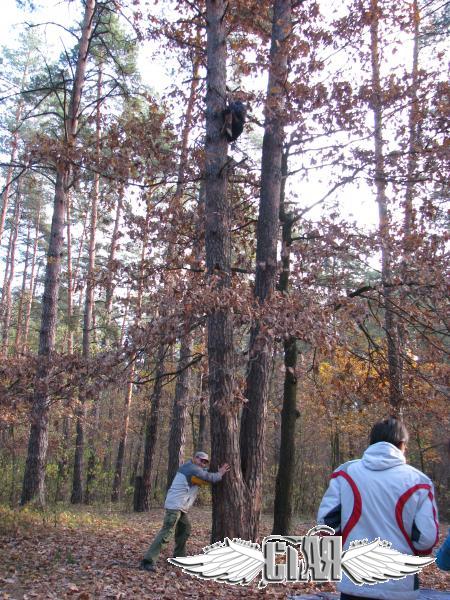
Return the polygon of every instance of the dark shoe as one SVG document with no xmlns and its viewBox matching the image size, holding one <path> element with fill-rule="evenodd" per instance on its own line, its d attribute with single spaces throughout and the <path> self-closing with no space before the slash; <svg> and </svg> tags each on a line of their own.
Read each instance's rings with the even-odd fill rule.
<svg viewBox="0 0 450 600">
<path fill-rule="evenodd" d="M 142 560 L 140 564 L 140 569 L 144 570 L 148 572 L 156 572 L 156 567 L 151 563 L 145 560 Z"/>
</svg>

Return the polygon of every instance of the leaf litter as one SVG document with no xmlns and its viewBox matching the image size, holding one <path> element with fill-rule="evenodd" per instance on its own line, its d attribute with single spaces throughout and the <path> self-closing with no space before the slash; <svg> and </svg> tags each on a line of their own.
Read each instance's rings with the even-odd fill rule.
<svg viewBox="0 0 450 600">
<path fill-rule="evenodd" d="M 32 511 L 0 509 L 0 600 L 29 600 L 33 599 L 52 600 L 127 600 L 132 599 L 167 600 L 190 599 L 201 600 L 249 598 L 285 599 L 288 595 L 336 591 L 332 583 L 275 584 L 258 590 L 258 578 L 248 586 L 234 586 L 191 577 L 167 562 L 173 548 L 171 543 L 163 550 L 155 574 L 139 570 L 139 563 L 150 542 L 162 524 L 163 511 L 158 509 L 142 514 L 112 513 L 89 507 L 48 515 Z M 210 543 L 211 513 L 206 509 L 194 509 L 190 515 L 194 530 L 188 543 L 188 554 L 198 554 Z M 446 591 L 450 588 L 450 576 L 431 565 L 421 573 L 421 586 Z M 313 522 L 297 522 L 294 533 L 298 535 L 306 534 Z M 270 534 L 271 516 L 263 517 L 262 536 Z M 442 538 L 447 528 L 441 527 Z"/>
</svg>

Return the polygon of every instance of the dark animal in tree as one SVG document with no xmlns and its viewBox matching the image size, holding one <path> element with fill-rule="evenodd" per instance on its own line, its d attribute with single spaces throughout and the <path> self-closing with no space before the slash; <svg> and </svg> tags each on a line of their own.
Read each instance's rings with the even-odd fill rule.
<svg viewBox="0 0 450 600">
<path fill-rule="evenodd" d="M 229 104 L 229 106 L 223 111 L 224 123 L 222 131 L 226 136 L 229 142 L 234 142 L 241 134 L 243 130 L 246 119 L 247 110 L 244 104 L 240 101 L 234 101 Z"/>
</svg>

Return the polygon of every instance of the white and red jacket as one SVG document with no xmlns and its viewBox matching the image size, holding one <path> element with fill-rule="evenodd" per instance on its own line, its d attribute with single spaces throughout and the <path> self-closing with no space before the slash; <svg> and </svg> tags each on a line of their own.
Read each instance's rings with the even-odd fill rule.
<svg viewBox="0 0 450 600">
<path fill-rule="evenodd" d="M 430 479 L 419 470 L 407 464 L 403 452 L 391 443 L 379 442 L 368 447 L 361 459 L 347 462 L 333 472 L 329 486 L 320 504 L 317 520 L 319 524 L 326 524 L 335 529 L 337 534 L 342 535 L 343 549 L 347 549 L 351 541 L 366 539 L 370 542 L 377 538 L 391 542 L 393 549 L 406 554 L 429 555 L 438 541 L 438 524 L 433 485 Z M 415 600 L 418 596 L 418 578 L 412 575 L 400 580 L 391 580 L 373 585 L 357 586 L 344 574 L 338 589 L 350 595 L 387 600 Z"/>
</svg>

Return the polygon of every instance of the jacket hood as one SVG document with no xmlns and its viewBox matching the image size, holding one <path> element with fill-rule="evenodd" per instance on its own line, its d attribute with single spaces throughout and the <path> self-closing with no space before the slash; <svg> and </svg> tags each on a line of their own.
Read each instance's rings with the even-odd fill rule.
<svg viewBox="0 0 450 600">
<path fill-rule="evenodd" d="M 406 463 L 405 457 L 402 451 L 392 444 L 387 442 L 379 442 L 369 446 L 364 453 L 362 458 L 362 462 L 366 468 L 373 470 L 386 470 Z"/>
</svg>

